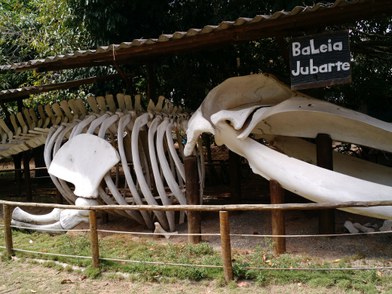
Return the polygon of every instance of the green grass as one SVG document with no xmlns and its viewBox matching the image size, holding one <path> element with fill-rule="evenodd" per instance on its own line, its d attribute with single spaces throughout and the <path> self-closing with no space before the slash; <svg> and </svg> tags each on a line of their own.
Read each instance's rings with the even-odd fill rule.
<svg viewBox="0 0 392 294">
<path fill-rule="evenodd" d="M 48 259 L 51 266 L 60 267 L 54 261 L 66 262 L 68 266 L 61 268 L 65 271 L 72 271 L 72 265 L 80 266 L 85 268 L 84 274 L 89 277 L 94 278 L 99 276 L 101 272 L 111 273 L 118 272 L 127 273 L 131 280 L 139 281 L 164 282 L 183 280 L 199 281 L 204 280 L 214 280 L 223 284 L 223 270 L 219 268 L 206 268 L 194 266 L 177 266 L 169 264 L 212 265 L 222 266 L 222 262 L 220 252 L 216 251 L 207 243 L 192 245 L 181 243 L 172 243 L 168 244 L 147 238 L 134 238 L 123 235 L 113 235 L 100 238 L 100 257 L 139 261 L 135 263 L 120 261 L 101 260 L 101 266 L 100 270 L 91 267 L 91 259 L 48 256 L 17 252 L 17 256 L 21 258 L 41 258 Z M 348 268 L 352 266 L 352 262 L 364 257 L 355 256 L 343 259 L 338 263 L 329 263 L 319 259 L 287 254 L 275 256 L 271 253 L 271 248 L 267 246 L 245 251 L 233 251 L 233 272 L 236 280 L 249 280 L 261 286 L 301 283 L 310 287 L 337 288 L 342 291 L 352 291 L 362 293 L 372 293 L 392 291 L 392 281 L 390 273 L 373 270 L 347 270 L 341 271 L 328 269 L 337 267 Z M 13 242 L 15 248 L 50 253 L 57 253 L 69 255 L 90 256 L 90 244 L 88 235 L 81 233 L 74 235 L 65 234 L 61 235 L 53 235 L 42 233 L 13 230 Z M 4 236 L 3 229 L 0 227 L 0 246 L 3 242 Z M 313 268 L 316 270 L 294 270 L 298 268 Z M 166 263 L 165 265 L 149 264 L 159 262 Z M 280 270 L 280 268 L 290 268 L 293 270 Z"/>
<path fill-rule="evenodd" d="M 197 245 L 179 244 L 163 244 L 155 241 L 147 240 L 142 240 L 135 242 L 127 242 L 124 240 L 116 240 L 116 238 L 102 239 L 100 243 L 101 258 L 116 258 L 142 261 L 139 263 L 129 263 L 125 262 L 121 263 L 108 261 L 101 262 L 104 270 L 116 269 L 115 270 L 133 274 L 147 281 L 153 281 L 161 279 L 163 277 L 170 278 L 175 277 L 181 279 L 188 279 L 197 281 L 203 279 L 212 279 L 222 274 L 220 269 L 209 269 L 193 266 L 178 266 L 149 264 L 155 262 L 196 265 L 221 265 L 221 260 L 219 254 L 213 250 L 208 244 L 202 243 Z"/>
</svg>

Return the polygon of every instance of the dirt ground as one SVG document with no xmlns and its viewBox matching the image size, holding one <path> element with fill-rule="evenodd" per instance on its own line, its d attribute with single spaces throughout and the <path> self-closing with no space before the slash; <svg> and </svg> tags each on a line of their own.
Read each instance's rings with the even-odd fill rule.
<svg viewBox="0 0 392 294">
<path fill-rule="evenodd" d="M 16 260 L 8 262 L 0 261 L 0 293 L 153 293 L 296 293 L 341 293 L 341 289 L 335 288 L 314 288 L 300 284 L 292 284 L 283 286 L 275 285 L 263 288 L 250 281 L 238 281 L 223 287 L 216 281 L 191 282 L 183 281 L 176 283 L 144 283 L 131 281 L 124 278 L 115 278 L 104 275 L 98 279 L 94 280 L 87 278 L 81 273 L 72 273 Z M 287 239 L 287 252 L 293 255 L 309 256 L 331 261 L 354 257 L 358 259 L 358 266 L 392 266 L 392 249 L 390 245 L 392 238 L 389 234 L 388 235 L 329 237 L 320 238 L 312 237 Z M 249 234 L 255 237 L 232 237 L 231 243 L 233 250 L 249 250 L 258 246 L 270 248 L 271 243 L 257 236 L 270 233 L 270 217 L 269 213 L 246 212 L 230 213 L 230 225 L 232 234 Z M 317 234 L 317 213 L 298 213 L 286 214 L 286 229 L 288 234 Z M 123 218 L 109 216 L 110 223 L 97 225 L 101 229 L 149 232 Z M 208 213 L 203 215 L 202 233 L 219 233 L 219 225 L 217 213 Z M 347 219 L 354 221 L 381 223 L 381 221 L 356 216 L 341 212 L 337 212 L 337 231 L 343 232 L 342 223 Z M 219 250 L 220 242 L 219 236 L 203 236 L 203 240 L 209 243 Z M 168 241 L 160 239 L 164 242 L 187 242 L 187 236 L 175 236 Z M 179 225 L 179 233 L 186 233 L 186 225 Z M 111 233 L 101 233 L 100 238 L 104 238 Z M 140 238 L 150 238 L 144 236 Z"/>
<path fill-rule="evenodd" d="M 104 294 L 109 293 L 113 294 L 134 293 L 141 294 L 190 293 L 194 294 L 201 293 L 209 293 L 213 294 L 218 293 L 259 293 L 286 294 L 297 293 L 320 294 L 336 294 L 341 293 L 341 289 L 332 287 L 324 288 L 319 287 L 315 288 L 304 285 L 300 283 L 290 284 L 282 286 L 278 285 L 263 287 L 258 286 L 254 283 L 247 281 L 238 281 L 225 286 L 218 285 L 216 281 L 209 281 L 195 282 L 183 281 L 176 283 L 145 283 L 129 281 L 123 278 L 121 279 L 109 278 L 104 275 L 98 279 L 91 279 L 87 278 L 82 274 L 71 273 L 57 270 L 40 265 L 17 261 L 12 261 L 8 262 L 0 261 L 0 294 L 56 293 L 90 294 Z"/>
</svg>

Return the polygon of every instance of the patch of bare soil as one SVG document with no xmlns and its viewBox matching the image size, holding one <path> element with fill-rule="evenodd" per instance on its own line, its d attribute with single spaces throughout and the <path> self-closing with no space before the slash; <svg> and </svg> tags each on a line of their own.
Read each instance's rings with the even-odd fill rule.
<svg viewBox="0 0 392 294">
<path fill-rule="evenodd" d="M 301 284 L 277 285 L 262 287 L 248 281 L 239 281 L 236 283 L 225 286 L 220 286 L 214 281 L 191 282 L 187 281 L 183 281 L 172 283 L 145 283 L 129 281 L 123 278 L 106 277 L 105 275 L 98 279 L 90 279 L 82 274 L 72 273 L 64 271 L 60 271 L 40 265 L 17 261 L 6 262 L 0 261 L 0 294 L 43 293 L 105 294 L 108 293 L 114 294 L 133 293 L 141 294 L 154 293 L 158 294 L 173 293 L 261 293 L 285 293 L 289 294 L 297 292 L 315 294 L 327 294 L 341 293 L 338 288 L 312 288 Z"/>
</svg>

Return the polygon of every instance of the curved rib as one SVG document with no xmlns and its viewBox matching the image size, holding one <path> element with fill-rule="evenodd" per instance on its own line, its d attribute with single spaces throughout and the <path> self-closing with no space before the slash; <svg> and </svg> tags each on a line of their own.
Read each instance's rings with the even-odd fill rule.
<svg viewBox="0 0 392 294">
<path fill-rule="evenodd" d="M 174 146 L 173 137 L 172 133 L 173 125 L 167 118 L 164 118 L 168 120 L 168 123 L 166 129 L 166 137 L 168 148 L 172 158 L 174 161 L 176 168 L 176 169 L 179 173 L 183 181 L 184 179 L 185 181 L 185 173 L 183 164 L 180 159 Z"/>
<path fill-rule="evenodd" d="M 132 156 L 132 160 L 134 164 L 134 168 L 142 193 L 149 205 L 158 205 L 157 201 L 156 201 L 151 192 L 144 175 L 142 170 L 142 166 L 140 161 L 139 144 L 139 133 L 141 128 L 146 125 L 149 119 L 149 113 L 144 113 L 136 119 L 134 124 L 133 129 L 131 136 Z M 168 224 L 165 215 L 162 211 L 154 211 L 154 213 L 158 219 L 161 225 L 166 229 L 168 229 Z"/>
<path fill-rule="evenodd" d="M 78 123 L 73 129 L 70 135 L 70 139 L 71 138 L 83 132 L 84 129 L 89 125 L 97 118 L 96 115 L 92 114 L 93 115 L 90 115 Z"/>
<path fill-rule="evenodd" d="M 143 203 L 137 190 L 134 182 L 132 178 L 125 152 L 123 138 L 124 131 L 127 125 L 131 123 L 131 114 L 127 114 L 120 118 L 118 125 L 118 150 L 120 155 L 121 163 L 123 168 L 126 181 L 134 200 L 137 205 L 142 205 Z M 151 217 L 147 211 L 140 211 L 147 227 L 151 229 L 153 228 L 153 223 Z"/>
<path fill-rule="evenodd" d="M 109 114 L 107 113 L 104 114 L 96 118 L 90 125 L 86 133 L 90 134 L 94 134 L 95 130 L 101 125 L 103 121 L 109 117 Z"/>
<path fill-rule="evenodd" d="M 160 164 L 166 181 L 170 189 L 180 204 L 184 205 L 186 204 L 186 200 L 185 196 L 179 187 L 172 173 L 169 165 L 166 158 L 164 150 L 163 139 L 164 134 L 165 134 L 168 123 L 165 119 L 158 127 L 157 135 L 156 140 L 157 151 Z"/>
<path fill-rule="evenodd" d="M 53 145 L 54 145 L 57 138 L 62 131 L 65 127 L 62 125 L 60 126 L 51 128 L 47 138 L 44 150 L 44 157 L 45 165 L 46 165 L 48 169 L 50 165 L 52 160 L 53 152 Z M 66 200 L 68 203 L 72 204 L 75 202 L 76 198 L 72 191 L 69 189 L 64 190 L 62 186 L 57 178 L 50 174 L 49 175 L 54 184 L 61 194 Z"/>
<path fill-rule="evenodd" d="M 57 137 L 54 145 L 52 151 L 53 157 L 54 157 L 61 147 L 63 143 L 65 135 L 70 132 L 77 123 L 78 122 L 71 122 L 73 123 L 65 124 L 65 125 L 64 129 L 59 133 Z M 66 193 L 70 193 L 73 195 L 74 195 L 74 191 L 73 193 L 67 182 L 61 179 L 57 178 L 59 184 L 62 188 L 62 191 L 65 191 Z M 49 166 L 48 166 L 49 168 L 51 167 Z"/>
<path fill-rule="evenodd" d="M 154 147 L 155 145 L 155 140 L 154 140 L 158 124 L 162 121 L 161 117 L 157 116 L 152 120 L 148 133 L 148 142 L 149 152 L 154 179 L 156 188 L 159 195 L 164 206 L 165 205 L 171 205 L 172 202 L 166 193 L 164 185 L 162 180 L 157 158 L 156 151 Z M 167 210 L 166 215 L 168 222 L 170 231 L 175 231 L 175 216 L 174 212 L 168 211 Z"/>
<path fill-rule="evenodd" d="M 128 205 L 128 204 L 124 198 L 118 190 L 109 174 L 106 174 L 104 178 L 104 179 L 109 190 L 118 204 L 123 205 Z M 126 213 L 136 221 L 140 224 L 145 224 L 142 217 L 140 215 L 137 211 L 131 210 L 125 210 Z"/>
<path fill-rule="evenodd" d="M 105 182 L 109 190 L 118 204 L 122 205 L 126 205 L 128 204 L 117 188 L 109 174 L 106 174 L 104 177 Z M 109 117 L 105 120 L 103 121 L 99 130 L 98 135 L 99 137 L 104 138 L 105 135 L 108 128 L 112 125 L 120 118 L 116 114 Z M 124 211 L 140 224 L 144 224 L 143 220 L 138 212 L 131 210 Z"/>
</svg>

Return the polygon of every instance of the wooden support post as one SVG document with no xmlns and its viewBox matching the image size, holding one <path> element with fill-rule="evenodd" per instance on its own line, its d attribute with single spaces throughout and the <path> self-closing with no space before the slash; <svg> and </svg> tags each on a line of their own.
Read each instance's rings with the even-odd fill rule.
<svg viewBox="0 0 392 294">
<path fill-rule="evenodd" d="M 99 246 L 97 228 L 97 222 L 96 213 L 94 210 L 90 210 L 89 214 L 90 232 L 91 251 L 92 257 L 92 266 L 95 268 L 99 268 L 99 263 L 100 265 L 99 258 Z"/>
<path fill-rule="evenodd" d="M 18 112 L 22 112 L 24 107 L 23 102 L 23 98 L 19 98 L 18 100 L 17 98 L 17 104 Z M 27 98 L 26 96 L 25 98 Z"/>
<path fill-rule="evenodd" d="M 149 100 L 153 100 L 155 103 L 154 99 L 155 97 L 156 83 L 156 77 L 155 68 L 154 64 L 149 63 L 147 66 L 147 97 Z"/>
<path fill-rule="evenodd" d="M 220 222 L 220 226 L 221 244 L 223 264 L 225 281 L 228 283 L 233 280 L 233 279 L 232 257 L 231 252 L 230 231 L 229 220 L 229 216 L 227 211 L 221 211 L 219 212 Z"/>
<path fill-rule="evenodd" d="M 7 258 L 11 259 L 11 256 L 14 255 L 13 248 L 12 234 L 11 225 L 11 208 L 9 205 L 3 204 L 3 211 L 4 227 L 5 245 Z"/>
<path fill-rule="evenodd" d="M 26 201 L 31 202 L 32 202 L 32 189 L 30 171 L 30 164 L 29 166 L 31 155 L 30 157 L 30 152 L 24 152 L 23 157 L 23 164 L 24 176 L 24 180 L 26 192 Z"/>
<path fill-rule="evenodd" d="M 231 151 L 229 151 L 229 170 L 230 190 L 231 194 L 234 201 L 234 202 L 238 203 L 240 201 L 241 197 L 241 174 L 240 169 L 241 171 L 241 157 L 237 154 Z"/>
<path fill-rule="evenodd" d="M 33 149 L 33 156 L 36 170 L 35 171 L 35 178 L 44 177 L 49 175 L 47 171 L 46 166 L 43 155 L 44 151 L 44 145 Z"/>
<path fill-rule="evenodd" d="M 105 211 L 102 211 L 101 214 L 101 224 L 108 224 L 109 222 L 109 213 Z"/>
<path fill-rule="evenodd" d="M 202 133 L 203 144 L 206 148 L 207 156 L 207 163 L 209 176 L 209 180 L 213 183 L 218 180 L 218 174 L 213 163 L 212 153 L 211 148 L 211 136 L 210 134 L 204 133 L 203 135 Z"/>
<path fill-rule="evenodd" d="M 13 158 L 15 170 L 15 180 L 17 188 L 17 196 L 21 196 L 22 192 L 22 167 L 21 163 L 22 159 L 22 155 L 20 153 L 15 155 L 14 154 Z"/>
<path fill-rule="evenodd" d="M 317 154 L 317 164 L 318 166 L 326 169 L 333 170 L 333 156 L 332 141 L 331 137 L 327 134 L 318 134 L 316 138 Z M 335 212 L 332 208 L 327 210 L 320 210 L 319 215 L 319 233 L 324 234 L 331 234 L 335 233 Z"/>
<path fill-rule="evenodd" d="M 64 204 L 64 199 L 60 191 L 56 189 L 56 203 L 60 204 Z"/>
<path fill-rule="evenodd" d="M 285 235 L 285 221 L 284 212 L 281 210 L 272 210 L 271 213 L 272 235 Z M 284 190 L 279 183 L 275 180 L 270 180 L 270 192 L 271 204 L 279 204 L 284 203 Z M 273 237 L 273 245 L 274 253 L 278 255 L 278 254 L 282 254 L 286 252 L 286 238 L 282 237 Z"/>
<path fill-rule="evenodd" d="M 184 159 L 185 176 L 186 184 L 186 193 L 187 203 L 193 205 L 201 205 L 200 192 L 200 186 L 198 173 L 197 160 L 195 156 L 189 156 Z M 192 244 L 197 244 L 201 242 L 201 212 L 197 211 L 187 211 L 188 227 L 188 234 L 200 234 L 198 235 L 188 235 L 188 242 Z"/>
</svg>

